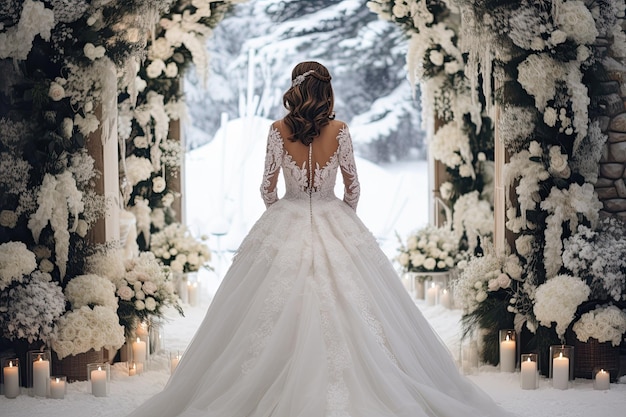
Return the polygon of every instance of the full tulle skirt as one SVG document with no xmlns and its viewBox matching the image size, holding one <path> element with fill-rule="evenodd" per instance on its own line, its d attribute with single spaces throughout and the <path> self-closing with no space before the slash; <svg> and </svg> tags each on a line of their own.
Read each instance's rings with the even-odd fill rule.
<svg viewBox="0 0 626 417">
<path fill-rule="evenodd" d="M 325 201 L 280 200 L 265 211 L 242 243 L 197 332 L 163 391 L 153 397 L 132 413 L 132 417 L 339 417 L 502 416 L 506 414 L 487 395 L 459 373 L 448 350 L 423 317 L 398 279 L 397 273 L 353 210 L 338 198 Z"/>
</svg>

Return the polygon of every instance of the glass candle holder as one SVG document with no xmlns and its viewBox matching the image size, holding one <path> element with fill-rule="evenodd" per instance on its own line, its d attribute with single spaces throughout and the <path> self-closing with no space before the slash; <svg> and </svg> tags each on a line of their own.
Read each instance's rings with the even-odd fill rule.
<svg viewBox="0 0 626 417">
<path fill-rule="evenodd" d="M 520 378 L 520 383 L 521 389 L 528 390 L 533 390 L 537 388 L 538 376 L 538 355 L 534 353 L 521 354 L 520 369 L 521 367 Z"/>
<path fill-rule="evenodd" d="M 67 385 L 66 376 L 51 376 L 50 379 L 50 393 L 49 397 L 53 399 L 64 399 L 65 393 L 66 395 Z"/>
<path fill-rule="evenodd" d="M 173 374 L 179 363 L 181 358 L 182 357 L 178 351 L 176 353 L 172 352 L 170 352 L 170 368 L 171 374 Z"/>
<path fill-rule="evenodd" d="M 32 396 L 43 397 L 47 397 L 49 393 L 51 355 L 51 351 L 41 350 L 36 351 L 27 351 L 27 387 L 30 388 L 30 393 Z"/>
<path fill-rule="evenodd" d="M 120 354 L 120 362 L 126 362 L 130 364 L 133 360 L 133 353 L 132 344 L 135 339 L 131 337 L 127 337 L 125 342 L 119 350 Z"/>
<path fill-rule="evenodd" d="M 595 390 L 610 390 L 610 380 L 611 376 L 610 371 L 602 368 L 594 368 L 592 372 L 593 385 Z"/>
<path fill-rule="evenodd" d="M 499 331 L 499 346 L 500 368 L 500 372 L 514 372 L 516 368 L 516 360 L 517 356 L 516 349 L 516 332 L 512 329 L 503 329 Z"/>
<path fill-rule="evenodd" d="M 128 375 L 130 376 L 134 376 L 138 374 L 137 364 L 134 362 L 130 362 L 128 365 Z"/>
<path fill-rule="evenodd" d="M 110 365 L 107 363 L 91 363 L 87 365 L 87 373 L 88 381 L 90 381 L 92 393 L 95 397 L 104 397 L 108 396 L 110 377 Z"/>
<path fill-rule="evenodd" d="M 426 305 L 431 306 L 433 306 L 437 304 L 438 295 L 439 291 L 439 286 L 433 281 L 429 281 L 426 286 L 425 294 L 426 304 Z"/>
<path fill-rule="evenodd" d="M 552 380 L 554 388 L 561 389 L 568 389 L 569 385 L 569 381 L 574 379 L 574 347 L 567 345 L 554 345 L 550 347 L 550 359 L 549 376 Z"/>
<path fill-rule="evenodd" d="M 4 394 L 6 398 L 16 398 L 20 393 L 21 378 L 20 371 L 20 362 L 18 358 L 7 358 L 3 360 L 2 367 L 2 380 L 4 388 Z"/>
<path fill-rule="evenodd" d="M 145 343 L 145 359 L 142 361 L 140 356 L 136 355 L 137 352 L 133 352 L 133 360 L 136 362 L 147 362 L 150 358 L 151 353 L 150 348 L 150 324 L 147 322 L 141 322 L 137 327 L 135 331 L 136 337 L 133 343 L 133 349 L 134 351 L 134 344 L 138 340 Z"/>
<path fill-rule="evenodd" d="M 159 320 L 152 319 L 149 324 L 149 350 L 152 354 L 161 352 L 163 349 L 163 322 Z"/>
<path fill-rule="evenodd" d="M 143 365 L 147 360 L 147 352 L 148 346 L 146 342 L 139 337 L 137 337 L 132 343 L 132 361 L 138 364 L 140 363 Z"/>
</svg>

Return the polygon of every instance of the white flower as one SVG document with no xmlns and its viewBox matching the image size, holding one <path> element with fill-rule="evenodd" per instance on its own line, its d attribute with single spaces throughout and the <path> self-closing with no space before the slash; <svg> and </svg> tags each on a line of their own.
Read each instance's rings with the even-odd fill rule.
<svg viewBox="0 0 626 417">
<path fill-rule="evenodd" d="M 409 264 L 409 260 L 410 258 L 408 253 L 404 252 L 403 252 L 399 254 L 397 258 L 398 261 L 401 266 L 405 267 Z"/>
<path fill-rule="evenodd" d="M 149 311 L 153 311 L 156 309 L 157 305 L 157 304 L 154 298 L 150 297 L 147 297 L 145 301 L 145 308 Z"/>
<path fill-rule="evenodd" d="M 61 128 L 63 137 L 67 139 L 71 138 L 73 131 L 74 124 L 72 119 L 68 117 L 65 117 L 62 122 L 62 126 Z"/>
<path fill-rule="evenodd" d="M 476 300 L 479 304 L 480 303 L 486 300 L 488 296 L 487 292 L 483 291 L 479 291 L 476 295 Z"/>
<path fill-rule="evenodd" d="M 577 44 L 592 44 L 598 35 L 594 19 L 590 11 L 583 1 L 574 0 L 570 0 L 561 3 L 556 19 L 556 23 L 560 30 L 564 31 L 570 39 L 574 40 Z"/>
<path fill-rule="evenodd" d="M 95 47 L 92 43 L 86 43 L 83 49 L 83 51 L 86 57 L 92 61 L 96 59 L 101 58 L 105 55 L 105 48 L 102 46 Z"/>
<path fill-rule="evenodd" d="M 623 339 L 623 336 L 626 331 L 626 313 L 615 306 L 611 305 L 603 307 L 599 307 L 582 315 L 572 328 L 576 335 L 577 339 L 582 342 L 586 342 L 591 338 L 597 339 L 599 343 L 602 343 L 610 341 L 613 346 L 619 346 Z"/>
<path fill-rule="evenodd" d="M 45 258 L 39 262 L 39 270 L 45 273 L 51 273 L 54 269 L 54 265 L 49 259 Z"/>
<path fill-rule="evenodd" d="M 145 305 L 144 301 L 140 300 L 136 300 L 134 304 L 136 310 L 141 311 L 145 309 Z"/>
<path fill-rule="evenodd" d="M 424 262 L 424 268 L 427 270 L 433 270 L 435 269 L 437 265 L 437 261 L 435 259 L 428 257 Z"/>
<path fill-rule="evenodd" d="M 147 85 L 147 82 L 143 79 L 141 77 L 137 76 L 135 79 L 135 86 L 138 92 L 143 92 L 145 89 Z"/>
<path fill-rule="evenodd" d="M 161 200 L 162 203 L 164 207 L 170 207 L 174 201 L 174 196 L 173 194 L 168 192 L 168 193 L 163 196 Z"/>
<path fill-rule="evenodd" d="M 550 164 L 550 172 L 554 175 L 563 178 L 568 178 L 571 172 L 568 163 L 568 158 L 567 154 L 562 154 L 559 146 L 553 146 L 549 148 Z"/>
<path fill-rule="evenodd" d="M 535 302 L 533 309 L 536 318 L 540 324 L 546 327 L 551 327 L 552 323 L 556 323 L 556 333 L 562 339 L 567 328 L 573 319 L 576 311 L 579 305 L 588 299 L 590 293 L 590 289 L 580 278 L 567 275 L 558 275 L 547 280 L 536 289 L 535 298 Z"/>
<path fill-rule="evenodd" d="M 533 248 L 534 238 L 532 235 L 520 235 L 515 241 L 515 246 L 518 254 L 526 259 L 533 252 Z"/>
<path fill-rule="evenodd" d="M 156 78 L 161 75 L 161 73 L 165 70 L 166 66 L 164 62 L 159 59 L 157 59 L 153 61 L 146 67 L 146 75 L 150 78 Z"/>
<path fill-rule="evenodd" d="M 164 61 L 170 58 L 174 54 L 174 49 L 168 40 L 164 37 L 159 37 L 149 46 L 148 53 L 148 57 L 150 60 L 154 60 L 158 59 Z"/>
<path fill-rule="evenodd" d="M 184 265 L 174 260 L 170 264 L 170 266 L 173 272 L 177 272 L 182 273 L 184 270 Z"/>
<path fill-rule="evenodd" d="M 430 61 L 436 66 L 440 66 L 443 65 L 444 61 L 444 55 L 439 51 L 434 49 L 430 51 L 429 56 Z"/>
<path fill-rule="evenodd" d="M 83 135 L 87 136 L 92 133 L 96 131 L 99 125 L 99 121 L 95 115 L 91 113 L 87 113 L 84 117 L 77 113 L 74 117 L 74 123 L 78 128 Z"/>
<path fill-rule="evenodd" d="M 125 285 L 120 288 L 117 291 L 118 296 L 123 300 L 127 301 L 131 300 L 135 293 L 134 292 L 129 286 Z"/>
<path fill-rule="evenodd" d="M 567 35 L 564 31 L 560 30 L 556 29 L 558 30 L 553 31 L 550 37 L 550 40 L 553 45 L 557 45 L 563 43 L 567 39 Z"/>
<path fill-rule="evenodd" d="M 25 243 L 11 241 L 6 243 L 0 244 L 0 291 L 7 287 L 13 281 L 21 282 L 24 276 L 34 271 L 37 266 L 36 258 L 34 253 L 28 250 Z"/>
<path fill-rule="evenodd" d="M 166 182 L 164 178 L 160 176 L 159 176 L 152 178 L 152 186 L 153 192 L 158 193 L 160 193 L 164 191 L 166 187 Z"/>
<path fill-rule="evenodd" d="M 149 143 L 147 137 L 145 136 L 137 136 L 133 139 L 133 143 L 137 148 L 142 149 L 146 149 L 149 147 Z"/>
<path fill-rule="evenodd" d="M 66 97 L 65 90 L 59 83 L 53 81 L 50 85 L 48 93 L 48 96 L 54 101 L 59 101 Z"/>
<path fill-rule="evenodd" d="M 177 76 L 178 74 L 178 67 L 175 62 L 169 62 L 165 68 L 164 72 L 166 77 L 173 78 Z"/>
<path fill-rule="evenodd" d="M 116 290 L 114 284 L 109 280 L 94 274 L 78 275 L 69 280 L 64 291 L 67 299 L 71 304 L 73 309 L 75 310 L 83 306 L 91 306 L 98 305 L 111 308 L 117 310 L 118 304 L 115 295 Z"/>
<path fill-rule="evenodd" d="M 153 171 L 153 166 L 151 162 L 147 158 L 139 157 L 135 155 L 132 155 L 126 158 L 126 175 L 129 182 L 132 186 L 136 185 L 140 182 L 149 179 Z"/>
<path fill-rule="evenodd" d="M 587 60 L 591 54 L 589 48 L 583 45 L 579 45 L 577 49 L 577 59 L 579 62 L 583 62 Z"/>
<path fill-rule="evenodd" d="M 17 224 L 18 219 L 18 215 L 14 211 L 10 210 L 1 210 L 0 213 L 0 226 L 6 227 L 9 228 L 14 228 Z"/>
<path fill-rule="evenodd" d="M 543 119 L 546 124 L 550 127 L 554 127 L 556 124 L 557 118 L 557 114 L 556 110 L 552 107 L 547 106 L 549 107 L 546 107 L 543 115 Z"/>
<path fill-rule="evenodd" d="M 76 229 L 76 234 L 84 238 L 87 234 L 89 227 L 88 223 L 84 220 L 80 218 L 77 222 Z"/>
</svg>

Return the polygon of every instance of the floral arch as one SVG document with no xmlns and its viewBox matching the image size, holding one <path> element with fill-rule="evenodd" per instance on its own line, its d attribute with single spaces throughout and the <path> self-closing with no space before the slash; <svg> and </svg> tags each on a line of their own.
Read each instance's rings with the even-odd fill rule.
<svg viewBox="0 0 626 417">
<path fill-rule="evenodd" d="M 455 293 L 462 304 L 468 331 L 514 327 L 539 349 L 565 338 L 573 323 L 588 312 L 614 315 L 618 346 L 626 329 L 625 312 L 624 226 L 615 220 L 600 221 L 600 216 L 625 219 L 624 152 L 626 121 L 623 102 L 626 49 L 623 1 L 586 2 L 575 0 L 500 2 L 496 1 L 368 1 L 370 9 L 404 28 L 412 38 L 407 57 L 410 79 L 423 85 L 432 155 L 440 162 L 436 190 L 453 210 L 452 226 L 471 253 L 480 247 L 486 255 L 466 259 Z M 190 63 L 202 75 L 208 66 L 203 43 L 234 1 L 180 0 L 91 1 L 13 0 L 0 8 L 0 65 L 6 77 L 1 84 L 0 131 L 1 210 L 0 215 L 0 326 L 2 345 L 29 346 L 51 343 L 60 358 L 102 348 L 118 349 L 140 319 L 159 316 L 161 306 L 176 305 L 167 276 L 156 263 L 158 232 L 186 235 L 180 225 L 180 185 L 176 178 L 181 158 L 179 119 L 184 112 L 178 80 Z M 110 329 L 102 338 L 88 342 L 70 331 L 79 316 L 95 329 Z M 139 273 L 160 277 L 153 288 L 133 289 L 145 298 L 134 299 L 124 290 Z M 184 258 L 160 257 L 171 270 L 190 270 L 205 260 Z M 495 363 L 495 334 L 486 332 L 484 359 Z M 601 269 L 584 255 L 585 250 L 604 250 Z M 554 291 L 565 291 L 567 308 L 549 304 Z M 19 313 L 32 308 L 42 314 L 27 321 Z M 495 249 L 488 251 L 484 243 L 492 233 Z M 126 254 L 112 243 L 124 239 Z M 491 220 L 491 206 L 495 206 L 495 222 Z"/>
</svg>

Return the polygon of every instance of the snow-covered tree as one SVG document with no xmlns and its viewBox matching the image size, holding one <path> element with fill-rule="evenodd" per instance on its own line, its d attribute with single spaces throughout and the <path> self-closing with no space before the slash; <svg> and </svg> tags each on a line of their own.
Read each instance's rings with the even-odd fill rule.
<svg viewBox="0 0 626 417">
<path fill-rule="evenodd" d="M 411 87 L 406 78 L 405 62 L 407 39 L 400 29 L 391 23 L 382 21 L 366 7 L 366 1 L 354 0 L 332 1 L 328 0 L 302 1 L 256 0 L 238 5 L 232 14 L 222 21 L 209 45 L 212 66 L 207 91 L 200 89 L 196 80 L 190 76 L 186 89 L 193 125 L 211 136 L 217 129 L 221 112 L 228 112 L 231 118 L 243 113 L 248 77 L 249 50 L 255 50 L 255 95 L 259 95 L 257 113 L 270 118 L 281 118 L 285 111 L 282 106 L 282 94 L 289 86 L 290 72 L 294 65 L 303 60 L 316 60 L 327 66 L 331 72 L 336 95 L 336 117 L 349 123 L 358 153 L 374 161 L 389 161 L 420 154 L 424 135 L 420 127 L 419 97 L 413 98 Z M 195 139 L 188 147 L 197 147 L 202 139 Z M 200 136 L 191 134 L 192 139 Z"/>
</svg>

